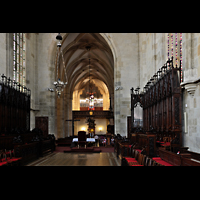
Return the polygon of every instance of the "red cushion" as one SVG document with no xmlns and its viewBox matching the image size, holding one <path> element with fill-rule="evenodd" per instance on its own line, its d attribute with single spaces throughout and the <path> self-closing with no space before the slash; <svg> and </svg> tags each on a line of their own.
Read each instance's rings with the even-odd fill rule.
<svg viewBox="0 0 200 200">
<path fill-rule="evenodd" d="M 127 162 L 138 162 L 134 159 L 128 159 Z"/>
<path fill-rule="evenodd" d="M 137 163 L 137 161 L 128 161 L 128 163 Z"/>
<path fill-rule="evenodd" d="M 138 151 L 140 154 L 142 150 L 138 149 L 135 150 Z"/>
<path fill-rule="evenodd" d="M 21 159 L 22 158 L 14 158 L 10 159 L 10 161 L 17 161 Z"/>
<path fill-rule="evenodd" d="M 166 143 L 161 144 L 161 146 L 170 146 L 170 142 L 166 142 Z"/>
<path fill-rule="evenodd" d="M 9 163 L 14 162 L 20 160 L 21 160 L 21 158 L 17 158 L 13 157 L 14 158 L 7 157 L 7 161 L 9 161 Z M 6 161 L 5 160 L 5 162 L 6 162 Z"/>
<path fill-rule="evenodd" d="M 2 166 L 8 163 L 6 162 L 0 162 L 0 166 Z"/>
<path fill-rule="evenodd" d="M 163 143 L 165 142 L 159 141 L 155 141 L 158 143 L 164 144 Z"/>
<path fill-rule="evenodd" d="M 126 157 L 125 159 L 128 160 L 135 160 L 135 158 Z"/>
<path fill-rule="evenodd" d="M 163 160 L 159 157 L 153 157 L 152 159 L 156 161 L 159 160 Z"/>
<path fill-rule="evenodd" d="M 152 159 L 158 163 L 166 166 L 174 166 L 169 163 L 163 160 L 159 157 L 153 157 Z"/>
</svg>

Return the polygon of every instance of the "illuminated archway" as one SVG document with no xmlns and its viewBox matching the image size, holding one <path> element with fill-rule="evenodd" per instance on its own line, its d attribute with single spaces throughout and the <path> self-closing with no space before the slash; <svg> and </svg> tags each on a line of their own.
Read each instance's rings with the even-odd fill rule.
<svg viewBox="0 0 200 200">
<path fill-rule="evenodd" d="M 72 122 L 65 122 L 65 119 L 69 119 L 72 118 L 72 109 L 77 109 L 78 107 L 80 96 L 83 90 L 88 86 L 89 78 L 89 58 L 90 60 L 90 79 L 104 97 L 104 110 L 108 110 L 110 105 L 110 97 L 111 99 L 112 107 L 114 110 L 114 67 L 116 56 L 117 55 L 113 55 L 114 49 L 110 47 L 111 42 L 106 42 L 110 40 L 108 40 L 107 36 L 97 33 L 67 33 L 63 35 L 62 45 L 64 61 L 65 67 L 64 67 L 61 58 L 59 65 L 59 73 L 61 74 L 61 78 L 64 82 L 65 76 L 65 68 L 68 77 L 68 84 L 65 89 L 60 99 L 57 99 L 57 133 L 58 137 L 65 137 L 71 135 L 72 126 Z M 88 46 L 90 50 L 88 52 Z"/>
</svg>

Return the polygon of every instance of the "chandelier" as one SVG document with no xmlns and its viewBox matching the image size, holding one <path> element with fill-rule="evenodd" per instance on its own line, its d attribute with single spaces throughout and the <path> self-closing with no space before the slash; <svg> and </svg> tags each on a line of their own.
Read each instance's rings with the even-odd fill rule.
<svg viewBox="0 0 200 200">
<path fill-rule="evenodd" d="M 64 87 L 65 87 L 66 84 L 58 78 L 58 80 L 54 82 L 54 86 L 55 86 L 58 97 L 62 96 L 61 95 L 61 91 L 62 92 Z"/>
<path fill-rule="evenodd" d="M 53 83 L 55 87 L 58 97 L 59 99 L 63 90 L 67 84 L 68 83 L 67 79 L 67 75 L 66 72 L 64 59 L 63 54 L 62 47 L 61 43 L 62 37 L 59 32 L 57 36 L 56 35 L 57 45 L 56 58 L 57 58 L 56 60 L 57 64 L 56 62 L 57 69 L 57 73 L 56 80 L 58 80 Z M 60 79 L 58 74 L 59 62 L 60 58 L 60 54 L 62 55 L 62 59 L 64 68 L 65 76 L 66 81 L 65 82 Z"/>
<path fill-rule="evenodd" d="M 89 114 L 92 115 L 93 115 L 93 111 L 91 110 L 94 110 L 94 96 L 92 92 L 90 90 L 91 85 L 90 84 L 90 57 L 89 60 L 89 108 L 88 106 Z M 90 50 L 90 47 L 87 48 Z"/>
</svg>

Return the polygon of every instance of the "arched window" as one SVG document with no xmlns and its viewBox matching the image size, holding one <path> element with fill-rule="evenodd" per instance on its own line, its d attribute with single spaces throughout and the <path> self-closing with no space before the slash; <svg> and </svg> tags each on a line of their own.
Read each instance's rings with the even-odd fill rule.
<svg viewBox="0 0 200 200">
<path fill-rule="evenodd" d="M 174 65 L 174 67 L 180 67 L 181 65 L 181 82 L 183 81 L 182 78 L 183 80 L 182 73 L 182 33 L 168 33 L 168 59 L 172 57 L 173 57 Z"/>
<path fill-rule="evenodd" d="M 24 86 L 26 83 L 25 84 L 26 72 L 26 48 L 25 37 L 25 33 L 13 33 L 13 80 L 14 80 Z"/>
</svg>

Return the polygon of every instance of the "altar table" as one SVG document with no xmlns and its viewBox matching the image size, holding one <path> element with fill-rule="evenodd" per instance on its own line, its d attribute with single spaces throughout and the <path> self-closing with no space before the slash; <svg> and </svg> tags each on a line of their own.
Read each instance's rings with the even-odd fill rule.
<svg viewBox="0 0 200 200">
<path fill-rule="evenodd" d="M 86 142 L 95 142 L 95 138 L 86 138 Z M 73 141 L 71 142 L 78 142 L 78 138 L 73 138 Z"/>
</svg>

